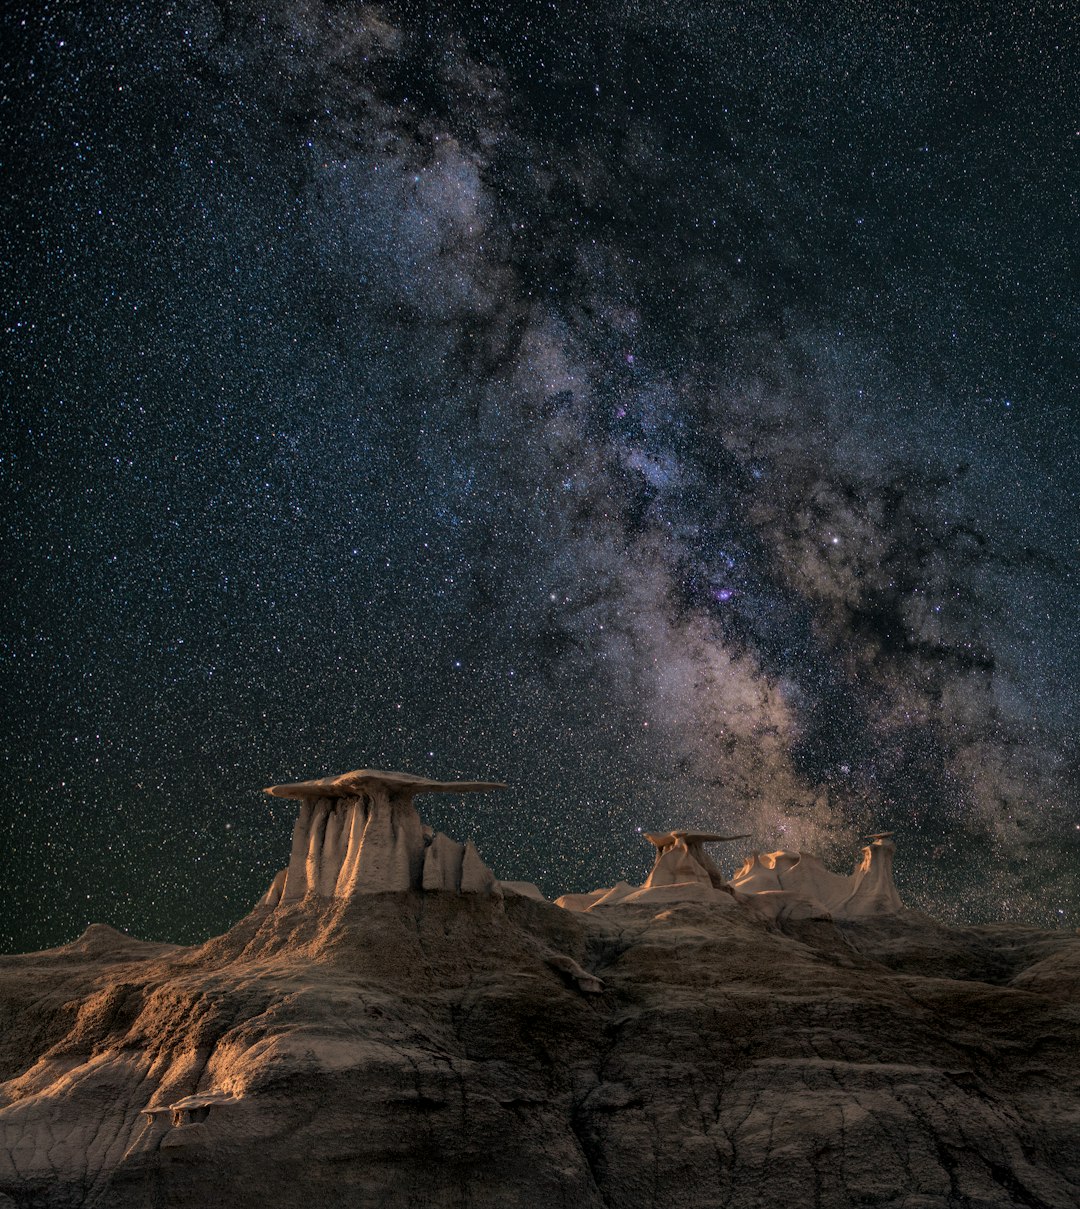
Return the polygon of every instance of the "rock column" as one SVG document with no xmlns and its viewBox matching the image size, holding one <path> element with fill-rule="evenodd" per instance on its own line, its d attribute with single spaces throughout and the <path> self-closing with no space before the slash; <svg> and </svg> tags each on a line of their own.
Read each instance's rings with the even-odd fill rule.
<svg viewBox="0 0 1080 1209">
<path fill-rule="evenodd" d="M 498 783 L 476 782 L 447 783 L 430 781 L 407 774 L 360 770 L 334 778 L 272 787 L 265 791 L 273 796 L 299 799 L 301 808 L 295 824 L 289 866 L 276 879 L 259 905 L 274 907 L 300 901 L 308 896 L 350 898 L 360 894 L 413 890 L 445 890 L 480 893 L 496 893 L 496 882 L 472 843 L 460 844 L 423 826 L 412 800 L 420 792 L 479 791 L 503 787 Z"/>
</svg>

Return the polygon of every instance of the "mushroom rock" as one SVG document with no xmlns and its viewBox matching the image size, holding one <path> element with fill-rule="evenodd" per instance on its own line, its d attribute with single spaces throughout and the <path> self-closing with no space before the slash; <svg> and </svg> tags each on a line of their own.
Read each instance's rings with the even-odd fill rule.
<svg viewBox="0 0 1080 1209">
<path fill-rule="evenodd" d="M 363 769 L 333 777 L 269 787 L 264 792 L 271 796 L 299 800 L 301 809 L 294 827 L 289 867 L 278 874 L 258 905 L 271 908 L 299 901 L 311 894 L 327 898 L 350 898 L 359 894 L 414 890 L 499 894 L 496 880 L 471 842 L 462 845 L 422 823 L 412 801 L 417 794 L 431 792 L 484 792 L 505 787 L 501 782 L 440 782 L 400 772 Z"/>
<path fill-rule="evenodd" d="M 726 880 L 720 870 L 706 853 L 701 845 L 708 842 L 723 842 L 748 837 L 744 835 L 734 836 L 676 830 L 662 834 L 645 833 L 645 837 L 657 848 L 657 854 L 653 867 L 642 889 L 694 882 L 720 889 L 726 888 Z"/>
<path fill-rule="evenodd" d="M 893 882 L 892 867 L 895 845 L 888 832 L 869 837 L 873 842 L 864 849 L 862 861 L 852 874 L 846 876 L 833 873 L 813 854 L 802 852 L 751 853 L 729 884 L 737 894 L 749 896 L 757 906 L 774 915 L 806 914 L 808 909 L 831 915 L 835 919 L 849 919 L 900 912 L 905 909 Z"/>
<path fill-rule="evenodd" d="M 895 846 L 888 832 L 866 837 L 871 841 L 854 873 L 845 876 L 831 872 L 817 856 L 804 852 L 751 853 L 729 883 L 702 847 L 705 843 L 730 841 L 747 837 L 678 830 L 662 833 L 643 833 L 656 849 L 656 860 L 641 888 L 622 882 L 611 888 L 560 896 L 555 905 L 582 914 L 617 905 L 646 905 L 683 901 L 693 901 L 750 904 L 775 920 L 822 918 L 844 920 L 899 913 L 905 910 L 893 882 L 892 867 Z"/>
<path fill-rule="evenodd" d="M 721 871 L 704 850 L 702 844 L 747 838 L 743 835 L 731 836 L 682 830 L 675 830 L 665 833 L 643 833 L 656 849 L 655 863 L 641 888 L 622 881 L 610 888 L 595 890 L 585 894 L 566 894 L 556 900 L 556 905 L 568 910 L 583 913 L 618 905 L 644 905 L 685 901 L 731 901 L 731 891 Z"/>
</svg>

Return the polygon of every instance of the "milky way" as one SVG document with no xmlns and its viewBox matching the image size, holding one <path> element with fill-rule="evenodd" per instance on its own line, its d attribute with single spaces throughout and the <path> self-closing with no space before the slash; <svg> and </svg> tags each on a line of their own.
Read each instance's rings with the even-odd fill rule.
<svg viewBox="0 0 1080 1209">
<path fill-rule="evenodd" d="M 549 894 L 642 878 L 649 857 L 639 829 L 686 825 L 753 831 L 754 848 L 811 848 L 844 869 L 866 829 L 896 829 L 900 886 L 911 902 L 944 917 L 1080 924 L 1080 823 L 1075 746 L 1078 403 L 1076 23 L 1060 5 L 971 7 L 958 21 L 903 5 L 387 5 L 304 2 L 267 5 L 112 6 L 96 14 L 38 3 L 10 20 L 2 129 L 11 196 L 4 233 L 5 393 L 5 903 L 0 944 L 17 949 L 59 943 L 98 919 L 141 935 L 190 942 L 229 926 L 286 860 L 292 809 L 260 797 L 261 785 L 368 766 L 509 781 L 502 799 L 427 804 L 430 821 L 479 848 L 500 877 L 534 880 Z"/>
</svg>

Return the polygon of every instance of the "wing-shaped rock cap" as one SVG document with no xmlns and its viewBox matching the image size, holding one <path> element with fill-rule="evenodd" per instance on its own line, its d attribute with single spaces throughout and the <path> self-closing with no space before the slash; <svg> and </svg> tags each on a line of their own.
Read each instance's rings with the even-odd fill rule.
<svg viewBox="0 0 1080 1209">
<path fill-rule="evenodd" d="M 656 848 L 656 854 L 653 866 L 644 884 L 640 887 L 621 882 L 609 889 L 599 889 L 587 894 L 566 894 L 556 900 L 556 905 L 572 911 L 590 912 L 594 909 L 621 904 L 642 905 L 689 901 L 709 901 L 726 906 L 732 902 L 732 896 L 722 872 L 703 848 L 703 844 L 749 838 L 746 834 L 735 835 L 674 829 L 663 833 L 641 832 L 642 836 Z"/>
<path fill-rule="evenodd" d="M 289 799 L 345 798 L 356 797 L 368 790 L 380 788 L 387 793 L 400 793 L 404 791 L 410 795 L 431 792 L 483 792 L 505 788 L 505 783 L 476 781 L 442 782 L 402 772 L 371 769 L 360 769 L 338 775 L 302 782 L 277 785 L 265 788 L 263 792 L 271 796 Z"/>
<path fill-rule="evenodd" d="M 709 842 L 729 842 L 737 839 L 748 838 L 751 833 L 744 833 L 736 835 L 724 835 L 716 833 L 705 833 L 682 830 L 674 830 L 667 833 L 643 833 L 645 837 L 656 847 L 662 851 L 673 846 L 680 839 L 685 841 L 687 845 L 694 845 Z"/>
</svg>

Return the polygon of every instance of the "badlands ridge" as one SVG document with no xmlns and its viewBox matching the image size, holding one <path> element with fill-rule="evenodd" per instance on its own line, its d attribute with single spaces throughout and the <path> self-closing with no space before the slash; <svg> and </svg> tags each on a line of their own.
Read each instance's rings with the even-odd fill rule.
<svg viewBox="0 0 1080 1209">
<path fill-rule="evenodd" d="M 333 777 L 269 787 L 263 792 L 302 803 L 294 829 L 289 865 L 276 876 L 259 906 L 272 908 L 312 897 L 347 899 L 356 895 L 419 890 L 502 895 L 504 889 L 543 901 L 540 891 L 530 883 L 500 883 L 482 861 L 472 842 L 459 843 L 423 824 L 413 802 L 417 793 L 486 792 L 506 787 L 498 782 L 439 782 L 397 772 L 363 769 Z M 644 833 L 657 851 L 653 867 L 642 887 L 622 883 L 610 889 L 561 896 L 555 904 L 571 911 L 591 911 L 605 906 L 684 901 L 715 902 L 718 895 L 751 896 L 755 909 L 773 918 L 822 916 L 846 919 L 899 913 L 904 909 L 891 877 L 894 845 L 886 832 L 872 837 L 858 868 L 848 877 L 831 873 L 818 858 L 806 853 L 754 853 L 729 882 L 704 849 L 704 844 L 748 838 L 678 830 L 660 835 Z"/>
<path fill-rule="evenodd" d="M 401 773 L 365 770 L 266 790 L 300 802 L 288 862 L 252 912 L 222 936 L 190 949 L 135 940 L 99 924 L 59 950 L 0 958 L 0 1206 L 338 1206 L 629 1209 L 644 1207 L 858 1206 L 1075 1209 L 1080 1189 L 1080 937 L 1005 925 L 948 929 L 902 904 L 892 879 L 892 836 L 872 836 L 855 871 L 840 876 L 809 853 L 754 853 L 727 879 L 708 846 L 742 838 L 682 830 L 644 835 L 656 852 L 647 880 L 546 901 L 532 884 L 498 881 L 475 848 L 427 828 L 413 803 L 419 793 L 497 791 L 497 782 L 437 782 Z"/>
</svg>

